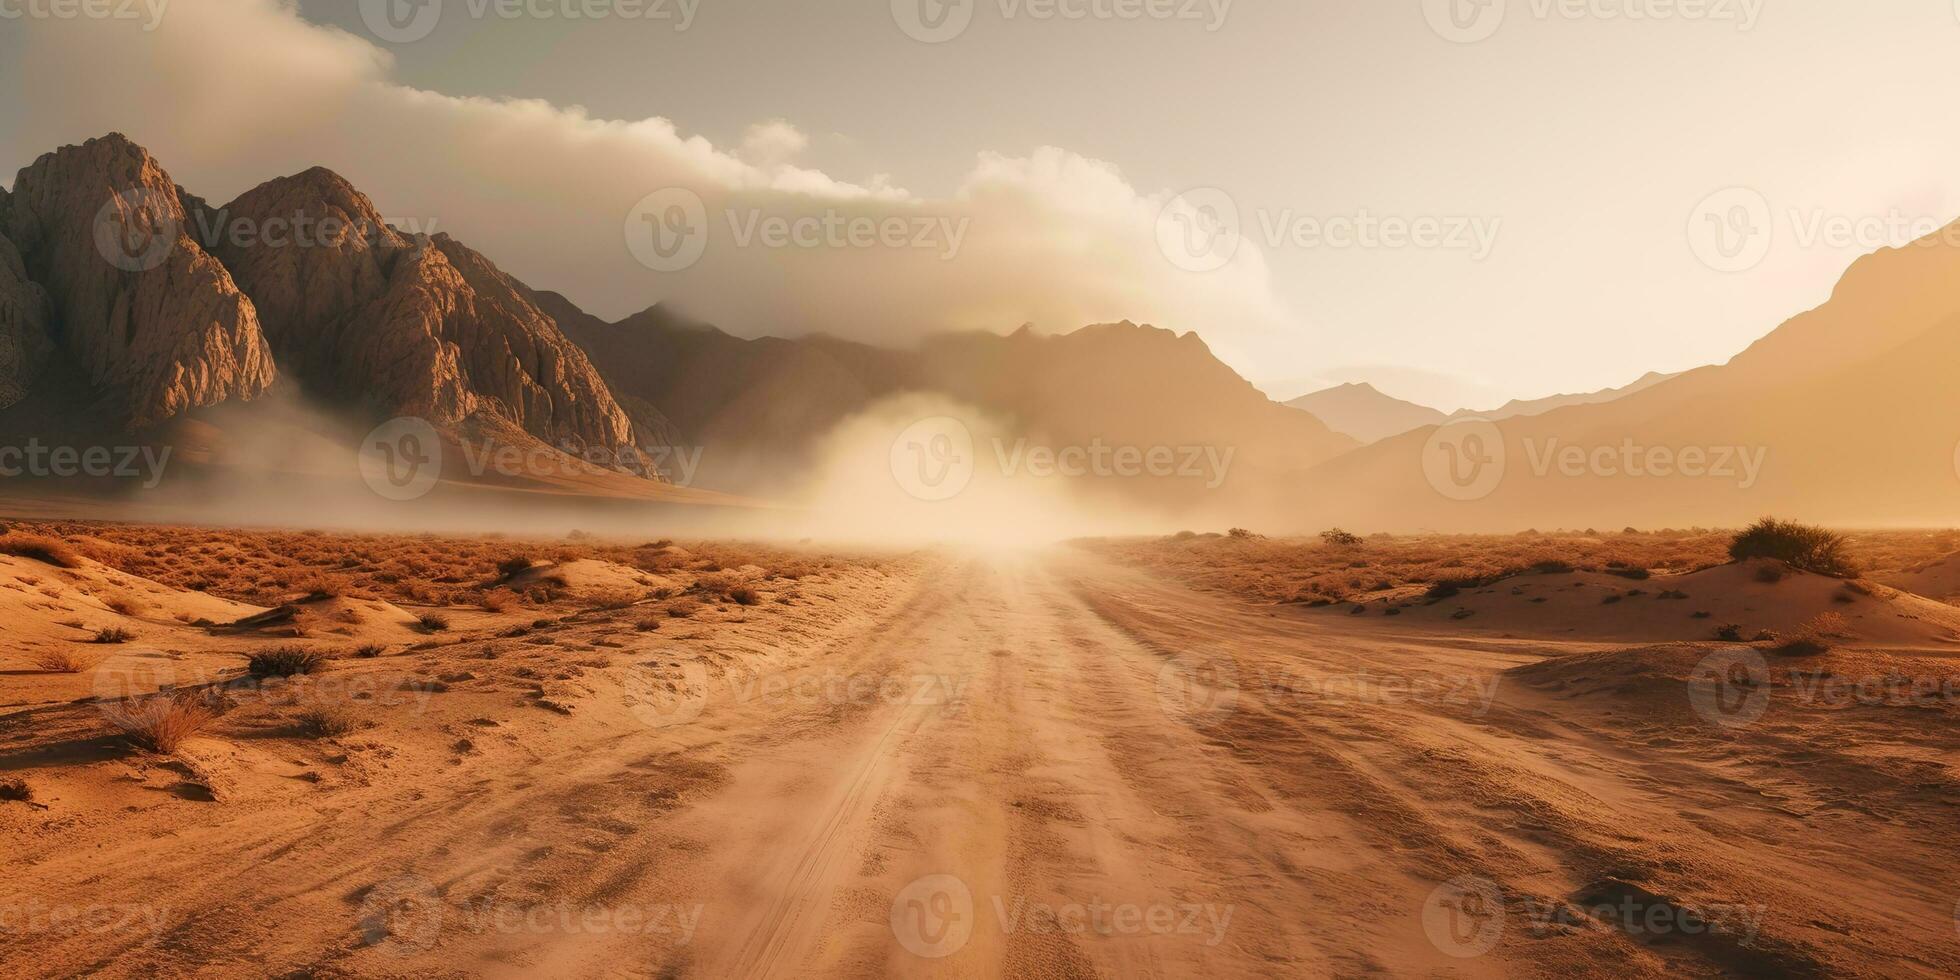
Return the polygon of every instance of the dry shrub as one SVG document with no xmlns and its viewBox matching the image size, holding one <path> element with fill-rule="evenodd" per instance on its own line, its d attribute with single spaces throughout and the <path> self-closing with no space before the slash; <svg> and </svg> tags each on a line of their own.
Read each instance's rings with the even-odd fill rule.
<svg viewBox="0 0 1960 980">
<path fill-rule="evenodd" d="M 430 613 L 418 617 L 418 623 L 423 629 L 429 632 L 440 632 L 448 630 L 451 626 L 451 622 L 446 616 Z"/>
<path fill-rule="evenodd" d="M 310 598 L 337 598 L 347 595 L 350 590 L 348 579 L 320 572 L 314 572 L 302 576 L 293 582 L 291 589 Z"/>
<path fill-rule="evenodd" d="M 107 608 L 121 615 L 134 617 L 138 615 L 148 607 L 141 600 L 126 592 L 117 591 L 103 596 L 101 600 Z"/>
<path fill-rule="evenodd" d="M 75 674 L 87 670 L 91 664 L 90 660 L 70 651 L 63 650 L 44 653 L 37 658 L 36 664 L 41 670 L 51 673 Z"/>
<path fill-rule="evenodd" d="M 164 755 L 174 753 L 184 741 L 203 730 L 219 716 L 219 711 L 208 699 L 193 695 L 158 696 L 145 699 L 128 701 L 107 712 L 111 721 L 134 743 L 145 750 Z"/>
<path fill-rule="evenodd" d="M 1847 540 L 1844 536 L 1822 528 L 1769 518 L 1765 518 L 1736 535 L 1730 546 L 1731 557 L 1738 561 L 1760 558 L 1777 559 L 1797 569 L 1840 578 L 1857 578 L 1858 570 L 1847 554 Z"/>
<path fill-rule="evenodd" d="M 614 589 L 595 592 L 585 600 L 584 605 L 589 609 L 601 611 L 609 611 L 629 608 L 637 604 L 643 595 L 632 590 Z"/>
<path fill-rule="evenodd" d="M 692 600 L 684 599 L 672 603 L 667 608 L 667 615 L 672 618 L 690 618 L 703 608 L 702 603 Z"/>
<path fill-rule="evenodd" d="M 1779 648 L 1778 652 L 1790 656 L 1814 656 L 1829 652 L 1842 640 L 1850 637 L 1850 626 L 1845 617 L 1835 612 L 1826 612 L 1815 616 L 1798 629 L 1792 639 Z"/>
<path fill-rule="evenodd" d="M 487 612 L 500 613 L 509 609 L 517 600 L 515 593 L 508 589 L 495 589 L 485 593 L 480 602 L 481 607 Z"/>
<path fill-rule="evenodd" d="M 129 642 L 134 639 L 135 635 L 131 630 L 118 626 L 99 629 L 96 634 L 93 641 L 98 644 L 120 644 Z"/>
<path fill-rule="evenodd" d="M 248 672 L 255 678 L 289 677 L 319 673 L 328 668 L 330 660 L 323 652 L 294 647 L 282 647 L 251 654 L 248 664 Z"/>
<path fill-rule="evenodd" d="M 338 704 L 314 704 L 302 709 L 295 719 L 298 730 L 305 737 L 315 739 L 331 738 L 346 735 L 362 727 L 362 717 L 349 706 Z"/>
<path fill-rule="evenodd" d="M 64 568 L 79 568 L 83 560 L 78 551 L 67 543 L 58 539 L 42 535 L 10 532 L 0 536 L 0 553 L 28 559 Z"/>
<path fill-rule="evenodd" d="M 33 790 L 24 779 L 16 778 L 0 780 L 0 801 L 25 802 L 33 803 L 34 795 Z"/>
<path fill-rule="evenodd" d="M 744 606 L 751 606 L 758 605 L 761 601 L 761 595 L 756 589 L 746 586 L 740 586 L 730 590 L 727 594 L 729 598 L 738 604 Z"/>
</svg>

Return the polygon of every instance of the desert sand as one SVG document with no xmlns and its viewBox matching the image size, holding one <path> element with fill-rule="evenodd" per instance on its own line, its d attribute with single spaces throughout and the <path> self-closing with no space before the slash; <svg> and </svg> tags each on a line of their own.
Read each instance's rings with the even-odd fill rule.
<svg viewBox="0 0 1960 980">
<path fill-rule="evenodd" d="M 1804 657 L 1759 644 L 1664 638 L 1613 604 L 1557 598 L 1542 630 L 1527 630 L 1504 583 L 1388 618 L 1204 587 L 1111 555 L 1191 542 L 1096 543 L 1014 552 L 837 552 L 724 545 L 309 537 L 318 553 L 347 553 L 345 596 L 267 594 L 241 603 L 116 571 L 84 554 L 137 563 L 116 541 L 150 533 L 157 578 L 188 578 L 215 535 L 251 550 L 251 533 L 99 527 L 65 561 L 0 558 L 0 595 L 14 640 L 0 655 L 0 780 L 19 780 L 28 799 L 0 803 L 12 860 L 0 902 L 14 917 L 8 959 L 51 975 L 792 977 L 799 976 L 1946 976 L 1960 969 L 1952 880 L 1940 871 L 1956 840 L 1956 635 L 1927 599 L 1875 589 L 1842 645 Z M 1802 575 L 1769 586 L 1740 564 L 1685 575 L 1695 603 L 1792 619 L 1820 601 Z M 162 685 L 222 705 L 222 713 L 170 753 L 139 749 L 113 720 Z M 420 559 L 454 591 L 422 605 L 394 599 L 373 570 Z M 290 646 L 332 657 L 318 674 L 254 681 L 246 657 Z M 1553 597 L 1606 586 L 1565 584 L 1575 573 L 1541 577 Z M 497 569 L 493 555 L 540 555 L 528 569 Z M 58 652 L 86 662 L 77 674 L 43 667 Z M 1429 613 L 1468 601 L 1481 611 L 1464 620 Z M 126 644 L 89 642 L 110 626 L 132 631 Z M 328 708 L 349 720 L 345 731 L 317 730 Z"/>
</svg>

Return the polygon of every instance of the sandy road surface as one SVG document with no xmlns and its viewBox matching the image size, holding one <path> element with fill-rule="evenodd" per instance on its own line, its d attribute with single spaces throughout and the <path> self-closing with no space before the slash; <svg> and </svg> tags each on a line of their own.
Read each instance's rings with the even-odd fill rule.
<svg viewBox="0 0 1960 980">
<path fill-rule="evenodd" d="M 430 780 L 415 792 L 321 808 L 274 808 L 181 825 L 163 839 L 114 841 L 82 854 L 35 846 L 7 889 L 58 906 L 157 903 L 175 910 L 170 929 L 140 940 L 42 932 L 8 955 L 12 968 L 136 975 L 759 977 L 848 976 L 1040 977 L 1824 975 L 1937 976 L 1960 972 L 1950 861 L 1955 807 L 1937 794 L 1801 814 L 1788 805 L 1810 776 L 1755 765 L 1694 735 L 1636 742 L 1637 720 L 1574 714 L 1498 672 L 1544 655 L 1546 645 L 1417 641 L 1195 593 L 1069 550 L 1013 556 L 943 559 L 885 606 L 763 676 L 693 676 L 688 697 L 640 700 L 612 726 L 601 711 L 551 730 L 521 767 Z"/>
</svg>

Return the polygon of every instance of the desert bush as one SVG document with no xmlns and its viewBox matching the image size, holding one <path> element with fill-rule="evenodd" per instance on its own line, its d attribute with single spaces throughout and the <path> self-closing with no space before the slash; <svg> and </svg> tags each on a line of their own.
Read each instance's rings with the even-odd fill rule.
<svg viewBox="0 0 1960 980">
<path fill-rule="evenodd" d="M 67 543 L 58 539 L 42 535 L 11 532 L 0 536 L 0 553 L 28 559 L 64 568 L 77 568 L 83 563 L 79 552 Z"/>
<path fill-rule="evenodd" d="M 646 618 L 637 622 L 635 627 L 638 632 L 655 632 L 659 630 L 661 625 L 658 619 Z"/>
<path fill-rule="evenodd" d="M 587 608 L 597 611 L 613 611 L 632 607 L 640 600 L 641 594 L 630 590 L 617 589 L 599 591 L 588 597 L 584 604 Z"/>
<path fill-rule="evenodd" d="M 350 706 L 335 704 L 315 704 L 302 709 L 295 719 L 298 729 L 304 737 L 316 739 L 337 737 L 351 733 L 361 727 L 361 717 Z"/>
<path fill-rule="evenodd" d="M 667 609 L 668 616 L 672 618 L 691 618 L 703 607 L 699 601 L 684 599 L 671 603 Z"/>
<path fill-rule="evenodd" d="M 289 677 L 319 673 L 328 668 L 330 661 L 324 652 L 295 647 L 282 647 L 251 654 L 248 663 L 248 673 L 255 678 Z"/>
<path fill-rule="evenodd" d="M 143 749 L 165 755 L 174 753 L 186 739 L 200 732 L 219 716 L 219 712 L 209 700 L 198 696 L 181 694 L 173 696 L 160 696 L 124 703 L 109 712 L 111 720 L 130 740 Z"/>
<path fill-rule="evenodd" d="M 1730 556 L 1738 561 L 1760 558 L 1776 559 L 1800 570 L 1841 578 L 1855 578 L 1858 574 L 1857 568 L 1846 552 L 1848 546 L 1844 536 L 1822 528 L 1769 518 L 1765 518 L 1736 535 L 1730 546 Z"/>
<path fill-rule="evenodd" d="M 128 616 L 135 616 L 142 612 L 146 607 L 142 601 L 126 592 L 117 591 L 100 597 L 104 605 L 111 610 L 121 615 Z"/>
<path fill-rule="evenodd" d="M 496 589 L 485 593 L 479 603 L 486 612 L 499 613 L 506 611 L 516 600 L 515 594 L 507 589 Z"/>
<path fill-rule="evenodd" d="M 1742 642 L 1742 627 L 1737 624 L 1728 624 L 1717 628 L 1715 634 L 1718 640 L 1730 642 Z"/>
<path fill-rule="evenodd" d="M 36 661 L 37 667 L 46 672 L 72 674 L 87 671 L 90 661 L 71 651 L 61 650 L 41 654 Z"/>
<path fill-rule="evenodd" d="M 758 605 L 761 601 L 761 595 L 756 589 L 746 586 L 738 586 L 727 593 L 729 599 L 743 606 L 751 606 Z"/>
<path fill-rule="evenodd" d="M 513 555 L 500 560 L 497 565 L 497 570 L 503 578 L 508 579 L 531 569 L 535 563 L 529 556 Z"/>
<path fill-rule="evenodd" d="M 1321 533 L 1321 538 L 1325 544 L 1337 547 L 1349 547 L 1361 545 L 1363 539 L 1359 536 L 1340 528 L 1336 527 Z"/>
<path fill-rule="evenodd" d="M 119 644 L 126 643 L 134 639 L 135 633 L 125 628 L 117 626 L 99 629 L 96 633 L 93 642 L 100 644 Z"/>
<path fill-rule="evenodd" d="M 443 615 L 431 613 L 421 615 L 418 619 L 418 624 L 428 632 L 441 632 L 450 629 L 451 621 Z"/>
<path fill-rule="evenodd" d="M 34 798 L 32 789 L 23 778 L 10 778 L 0 781 L 0 800 L 18 802 L 32 802 Z"/>
<path fill-rule="evenodd" d="M 352 656 L 363 659 L 371 659 L 381 656 L 385 651 L 385 647 L 380 644 L 364 644 L 352 650 Z"/>
<path fill-rule="evenodd" d="M 325 599 L 342 597 L 350 591 L 348 581 L 341 577 L 319 572 L 313 572 L 296 579 L 290 588 L 306 596 Z"/>
<path fill-rule="evenodd" d="M 1238 540 L 1253 540 L 1260 536 L 1245 528 L 1234 527 L 1228 530 L 1228 535 L 1231 539 Z"/>
<path fill-rule="evenodd" d="M 1814 656 L 1829 652 L 1836 646 L 1837 642 L 1850 636 L 1850 625 L 1843 615 L 1833 612 L 1825 612 L 1814 617 L 1799 628 L 1794 636 L 1777 651 L 1782 654 L 1793 656 Z"/>
</svg>

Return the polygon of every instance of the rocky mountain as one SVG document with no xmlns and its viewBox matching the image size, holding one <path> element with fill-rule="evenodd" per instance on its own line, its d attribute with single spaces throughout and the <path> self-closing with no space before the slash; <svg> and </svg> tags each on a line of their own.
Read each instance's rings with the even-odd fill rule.
<svg viewBox="0 0 1960 980">
<path fill-rule="evenodd" d="M 1387 395 L 1366 382 L 1339 385 L 1286 402 L 1288 406 L 1312 413 L 1334 430 L 1368 444 L 1428 426 L 1440 425 L 1453 420 L 1476 418 L 1494 421 L 1538 415 L 1560 408 L 1614 401 L 1664 382 L 1676 376 L 1654 372 L 1626 386 L 1581 394 L 1559 395 L 1527 400 L 1514 400 L 1494 410 L 1463 409 L 1449 414 Z"/>
<path fill-rule="evenodd" d="M 202 406 L 255 397 L 271 385 L 276 371 L 255 310 L 223 265 L 193 241 L 176 185 L 153 157 L 124 137 L 115 134 L 45 155 L 18 174 L 0 231 L 18 254 L 21 271 L 46 292 L 50 340 L 103 396 L 113 418 L 138 429 Z M 33 300 L 15 300 L 9 305 L 24 310 Z"/>
<path fill-rule="evenodd" d="M 545 293 L 537 299 L 601 365 L 615 388 L 670 420 L 683 444 L 710 446 L 702 472 L 718 485 L 745 490 L 808 464 L 825 433 L 882 399 L 905 393 L 936 393 L 980 409 L 1029 439 L 1044 445 L 1211 446 L 1229 448 L 1246 471 L 1296 472 L 1355 446 L 1311 416 L 1276 404 L 1216 359 L 1197 336 L 1123 322 L 1090 327 L 1062 336 L 1039 336 L 1028 328 L 1009 336 L 977 333 L 939 336 L 912 350 L 883 349 L 826 337 L 742 339 L 658 307 L 612 324 L 585 313 L 561 296 Z"/>
<path fill-rule="evenodd" d="M 818 440 L 840 422 L 877 400 L 911 385 L 914 359 L 906 354 L 822 337 L 742 339 L 657 306 L 613 324 L 587 314 L 558 293 L 536 293 L 537 302 L 593 357 L 622 399 L 637 407 L 636 422 L 648 429 L 659 426 L 671 447 L 716 447 L 704 460 L 707 479 L 721 485 L 749 485 L 771 472 L 805 466 Z"/>
<path fill-rule="evenodd" d="M 529 291 L 481 255 L 446 235 L 407 237 L 385 223 L 368 198 L 331 171 L 318 168 L 260 185 L 216 212 L 212 247 L 256 306 L 278 362 L 308 393 L 334 402 L 360 401 L 383 413 L 422 416 L 440 425 L 455 425 L 482 413 L 558 447 L 618 447 L 633 444 L 633 425 L 587 357 L 528 296 Z M 233 228 L 282 229 L 284 234 L 229 235 Z"/>
<path fill-rule="evenodd" d="M 1287 406 L 1309 412 L 1334 431 L 1351 437 L 1365 444 L 1425 426 L 1441 424 L 1449 417 L 1437 410 L 1389 396 L 1364 382 L 1336 386 L 1286 402 Z"/>
<path fill-rule="evenodd" d="M 46 154 L 21 172 L 12 191 L 0 200 L 0 429 L 80 440 L 132 433 L 154 441 L 212 427 L 194 420 L 259 397 L 281 378 L 357 432 L 381 417 L 425 417 L 451 437 L 616 451 L 635 442 L 634 424 L 585 355 L 529 297 L 529 289 L 453 238 L 405 235 L 388 226 L 365 195 L 322 168 L 267 182 L 220 209 L 182 189 L 150 154 L 118 133 Z M 223 412 L 226 426 L 265 424 L 270 414 Z"/>
<path fill-rule="evenodd" d="M 1537 399 L 1514 400 L 1494 410 L 1480 411 L 1465 409 L 1451 414 L 1450 418 L 1479 418 L 1499 420 L 1523 416 L 1534 416 L 1565 407 L 1611 402 L 1670 380 L 1679 375 L 1659 372 L 1651 372 L 1625 386 L 1587 393 L 1555 395 Z"/>
<path fill-rule="evenodd" d="M 52 350 L 49 328 L 49 301 L 44 290 L 29 278 L 17 248 L 0 233 L 0 409 L 10 407 L 26 396 L 34 380 L 39 377 Z M 0 230 L 5 228 L 9 194 L 0 190 Z"/>
<path fill-rule="evenodd" d="M 1314 470 L 1309 511 L 1319 520 L 1373 529 L 1517 530 L 1531 528 L 1730 526 L 1768 514 L 1837 525 L 1950 525 L 1960 518 L 1960 389 L 1949 380 L 1960 353 L 1960 227 L 1954 225 L 1904 248 L 1882 250 L 1855 262 L 1825 305 L 1791 319 L 1725 365 L 1702 368 L 1607 403 L 1567 407 L 1534 416 L 1423 429 L 1377 443 Z"/>
</svg>

